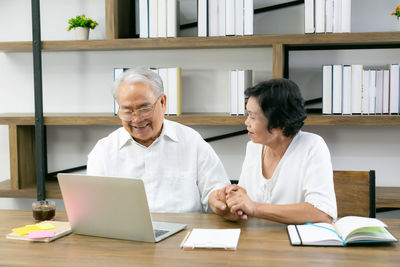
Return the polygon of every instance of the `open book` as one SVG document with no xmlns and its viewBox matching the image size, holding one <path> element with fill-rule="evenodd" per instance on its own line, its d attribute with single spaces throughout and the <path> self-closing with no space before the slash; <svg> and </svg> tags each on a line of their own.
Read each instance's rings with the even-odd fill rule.
<svg viewBox="0 0 400 267">
<path fill-rule="evenodd" d="M 396 242 L 398 241 L 387 229 L 385 224 L 381 221 L 375 218 L 371 218 L 352 216 L 348 216 L 340 219 L 334 224 L 322 223 L 317 223 L 313 224 L 309 223 L 302 225 L 288 225 L 287 229 L 290 241 L 292 245 L 328 246 L 344 246 L 348 244 L 355 243 L 391 242 Z"/>
</svg>

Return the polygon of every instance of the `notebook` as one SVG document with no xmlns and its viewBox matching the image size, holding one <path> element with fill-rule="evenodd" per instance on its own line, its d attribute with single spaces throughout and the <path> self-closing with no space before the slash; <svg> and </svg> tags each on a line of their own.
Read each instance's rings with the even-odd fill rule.
<svg viewBox="0 0 400 267">
<path fill-rule="evenodd" d="M 200 248 L 213 249 L 236 250 L 238 244 L 240 233 L 240 229 L 203 229 L 195 228 L 189 232 L 182 242 L 181 246 L 184 250 Z"/>
<path fill-rule="evenodd" d="M 161 222 L 152 222 L 151 215 L 149 209 L 143 181 L 139 179 L 107 177 L 91 176 L 80 174 L 65 174 L 59 173 L 58 179 L 66 210 L 73 233 L 93 236 L 149 242 L 157 242 L 186 228 L 186 224 Z"/>
</svg>

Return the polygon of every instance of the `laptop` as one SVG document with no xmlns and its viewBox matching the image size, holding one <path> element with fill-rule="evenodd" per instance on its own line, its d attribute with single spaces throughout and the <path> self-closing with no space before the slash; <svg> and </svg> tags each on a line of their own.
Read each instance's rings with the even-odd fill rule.
<svg viewBox="0 0 400 267">
<path fill-rule="evenodd" d="M 80 174 L 68 174 L 58 173 L 58 179 L 68 218 L 73 232 L 79 234 L 110 238 L 131 240 L 147 242 L 158 242 L 186 228 L 185 224 L 161 222 L 152 222 L 151 216 L 148 204 L 143 181 L 139 179 L 92 176 Z"/>
</svg>

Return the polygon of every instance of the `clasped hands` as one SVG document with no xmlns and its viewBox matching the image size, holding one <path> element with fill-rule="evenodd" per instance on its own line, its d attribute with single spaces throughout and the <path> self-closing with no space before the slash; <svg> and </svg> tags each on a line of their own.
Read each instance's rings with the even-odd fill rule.
<svg viewBox="0 0 400 267">
<path fill-rule="evenodd" d="M 248 196 L 245 189 L 237 185 L 230 185 L 223 188 L 216 190 L 211 193 L 209 202 L 212 209 L 215 213 L 224 217 L 225 219 L 233 221 L 242 220 L 247 220 L 248 216 L 254 216 L 255 204 Z"/>
</svg>

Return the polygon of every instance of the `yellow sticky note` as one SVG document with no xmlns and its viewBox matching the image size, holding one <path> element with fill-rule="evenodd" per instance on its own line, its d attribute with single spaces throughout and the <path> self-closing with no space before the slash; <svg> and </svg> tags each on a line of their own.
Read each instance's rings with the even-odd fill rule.
<svg viewBox="0 0 400 267">
<path fill-rule="evenodd" d="M 36 225 L 30 225 L 28 226 L 17 228 L 12 229 L 12 231 L 20 235 L 28 235 L 30 231 L 39 231 L 43 230 Z"/>
<path fill-rule="evenodd" d="M 50 223 L 40 223 L 36 225 L 42 230 L 47 230 L 56 229 L 56 227 Z"/>
</svg>

